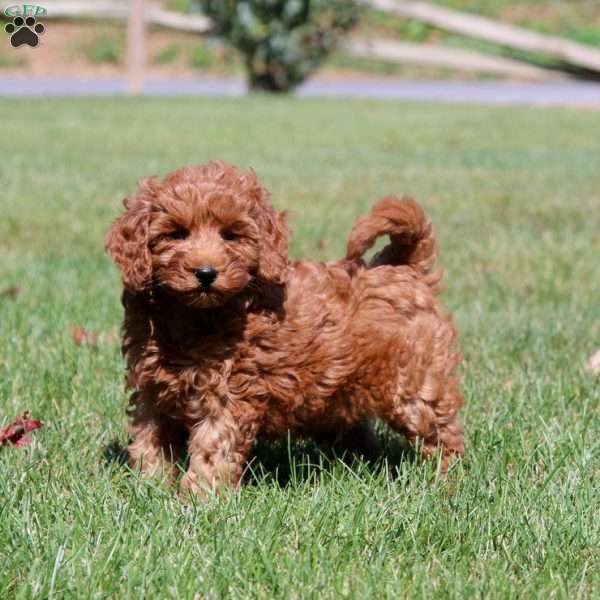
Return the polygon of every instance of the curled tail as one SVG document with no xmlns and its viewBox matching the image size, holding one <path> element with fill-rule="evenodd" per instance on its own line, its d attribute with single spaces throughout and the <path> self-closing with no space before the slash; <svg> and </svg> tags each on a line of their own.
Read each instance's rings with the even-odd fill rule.
<svg viewBox="0 0 600 600">
<path fill-rule="evenodd" d="M 432 284 L 441 277 L 441 273 L 437 274 L 432 273 L 436 257 L 436 243 L 431 223 L 418 203 L 406 196 L 400 199 L 389 196 L 378 201 L 370 212 L 357 220 L 349 235 L 347 246 L 346 260 L 362 263 L 362 256 L 375 242 L 378 237 L 386 234 L 390 236 L 390 243 L 377 253 L 369 264 L 369 268 L 384 265 L 409 265 L 423 275 L 432 275 Z"/>
</svg>

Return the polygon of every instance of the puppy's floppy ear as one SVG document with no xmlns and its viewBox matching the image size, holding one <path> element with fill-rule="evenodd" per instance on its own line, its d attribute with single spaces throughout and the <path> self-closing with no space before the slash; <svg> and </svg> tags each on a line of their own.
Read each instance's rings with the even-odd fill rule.
<svg viewBox="0 0 600 600">
<path fill-rule="evenodd" d="M 257 278 L 266 283 L 283 284 L 286 279 L 288 260 L 288 243 L 290 235 L 286 212 L 276 212 L 268 201 L 268 192 L 260 183 L 253 170 L 239 175 L 236 171 L 237 182 L 242 194 L 249 198 L 253 204 L 252 214 L 259 231 L 260 247 L 260 253 L 258 266 L 256 274 Z"/>
<path fill-rule="evenodd" d="M 156 178 L 148 178 L 140 181 L 136 195 L 126 198 L 123 203 L 126 210 L 112 225 L 107 234 L 105 248 L 111 257 L 120 268 L 124 286 L 130 291 L 139 292 L 146 288 L 151 282 L 152 276 L 152 267 L 149 243 L 149 230 L 151 206 L 151 201 L 155 194 L 158 184 Z"/>
<path fill-rule="evenodd" d="M 288 262 L 288 243 L 290 233 L 285 212 L 276 212 L 264 198 L 256 219 L 260 234 L 260 253 L 257 277 L 265 282 L 280 284 L 285 282 Z"/>
</svg>

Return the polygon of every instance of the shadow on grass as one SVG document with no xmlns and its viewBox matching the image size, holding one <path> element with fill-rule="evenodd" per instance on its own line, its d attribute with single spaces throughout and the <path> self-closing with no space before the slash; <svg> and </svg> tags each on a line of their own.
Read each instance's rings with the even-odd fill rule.
<svg viewBox="0 0 600 600">
<path fill-rule="evenodd" d="M 321 472 L 332 472 L 340 461 L 355 472 L 361 472 L 364 468 L 375 474 L 386 468 L 392 477 L 396 476 L 401 465 L 406 461 L 411 462 L 418 459 L 414 451 L 399 435 L 385 435 L 381 441 L 383 446 L 378 453 L 367 456 L 362 453 L 325 445 L 319 445 L 311 440 L 298 440 L 291 438 L 275 442 L 257 441 L 247 463 L 243 478 L 243 485 L 253 485 L 274 483 L 282 488 L 317 479 Z M 102 452 L 105 465 L 115 465 L 127 468 L 129 457 L 128 448 L 116 439 L 104 447 Z M 187 467 L 188 459 L 187 454 L 178 464 L 179 469 L 184 473 Z"/>
<path fill-rule="evenodd" d="M 392 477 L 397 475 L 400 465 L 406 461 L 416 460 L 415 452 L 398 435 L 386 439 L 380 452 L 370 455 L 342 448 L 321 445 L 309 440 L 295 440 L 291 439 L 274 442 L 258 442 L 253 449 L 253 456 L 249 459 L 244 480 L 245 484 L 253 485 L 273 482 L 283 488 L 288 486 L 309 481 L 316 481 L 321 473 L 326 472 L 331 473 L 340 462 L 357 474 L 367 470 L 374 475 L 386 467 Z"/>
<path fill-rule="evenodd" d="M 110 465 L 127 466 L 129 459 L 129 453 L 127 447 L 117 440 L 113 440 L 103 448 L 102 456 L 106 465 Z"/>
</svg>

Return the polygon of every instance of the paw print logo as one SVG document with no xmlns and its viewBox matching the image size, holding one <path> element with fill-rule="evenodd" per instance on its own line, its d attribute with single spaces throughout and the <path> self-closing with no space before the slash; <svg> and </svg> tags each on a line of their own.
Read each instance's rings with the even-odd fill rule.
<svg viewBox="0 0 600 600">
<path fill-rule="evenodd" d="M 15 16 L 12 22 L 5 24 L 5 32 L 11 35 L 10 40 L 11 45 L 16 48 L 25 44 L 35 48 L 39 42 L 39 35 L 43 34 L 45 30 L 44 24 L 36 23 L 36 19 L 32 16 L 28 16 L 25 20 L 22 16 Z"/>
</svg>

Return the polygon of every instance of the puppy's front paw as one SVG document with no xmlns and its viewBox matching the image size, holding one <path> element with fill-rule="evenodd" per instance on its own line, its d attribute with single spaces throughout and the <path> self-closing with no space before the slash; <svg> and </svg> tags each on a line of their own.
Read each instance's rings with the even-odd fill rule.
<svg viewBox="0 0 600 600">
<path fill-rule="evenodd" d="M 214 494 L 205 480 L 202 477 L 198 478 L 197 474 L 191 471 L 185 473 L 180 482 L 180 490 L 184 495 L 193 496 L 204 501 L 209 499 Z"/>
<path fill-rule="evenodd" d="M 129 458 L 128 465 L 133 471 L 138 472 L 143 479 L 155 478 L 164 480 L 168 483 L 173 483 L 176 474 L 174 466 L 171 462 L 167 460 L 159 453 L 152 452 L 140 453 L 133 445 L 128 448 L 129 454 Z"/>
</svg>

